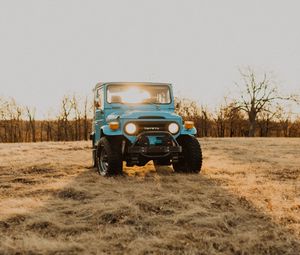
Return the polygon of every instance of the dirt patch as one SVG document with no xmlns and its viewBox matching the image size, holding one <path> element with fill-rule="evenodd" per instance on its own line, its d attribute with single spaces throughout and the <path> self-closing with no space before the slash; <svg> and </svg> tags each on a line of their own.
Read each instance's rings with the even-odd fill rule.
<svg viewBox="0 0 300 255">
<path fill-rule="evenodd" d="M 54 237 L 60 232 L 60 228 L 55 225 L 54 223 L 47 221 L 41 221 L 39 222 L 35 222 L 31 224 L 26 226 L 26 231 L 30 231 L 37 232 L 42 235 L 48 237 Z"/>
<path fill-rule="evenodd" d="M 28 178 L 16 178 L 14 179 L 10 182 L 15 183 L 20 183 L 24 184 L 31 185 L 39 183 L 38 181 Z"/>
<path fill-rule="evenodd" d="M 109 224 L 113 225 L 128 224 L 126 223 L 132 224 L 137 217 L 133 212 L 131 208 L 127 207 L 119 207 L 121 208 L 103 210 L 97 211 L 93 213 L 91 217 L 91 221 L 96 225 L 104 225 Z"/>
<path fill-rule="evenodd" d="M 136 203 L 140 210 L 145 213 L 148 214 L 157 214 L 166 215 L 170 215 L 174 214 L 174 210 L 168 209 L 166 208 L 162 205 L 158 205 L 155 203 L 139 201 L 139 202 Z"/>
<path fill-rule="evenodd" d="M 118 211 L 116 212 L 110 212 L 104 213 L 101 215 L 99 223 L 102 224 L 115 224 L 123 222 L 124 220 L 128 215 L 122 211 Z"/>
<path fill-rule="evenodd" d="M 19 214 L 21 215 L 16 215 L 9 218 L 5 221 L 9 226 L 14 226 L 22 224 L 26 219 L 26 216 L 24 215 Z"/>
<path fill-rule="evenodd" d="M 38 175 L 46 174 L 55 172 L 55 170 L 50 168 L 44 167 L 39 167 L 35 166 L 30 168 L 20 170 L 23 174 L 27 174 Z"/>
<path fill-rule="evenodd" d="M 269 171 L 269 175 L 270 175 L 272 179 L 281 181 L 288 180 L 295 180 L 299 178 L 300 176 L 300 169 L 288 169 L 284 168 L 286 169 L 275 170 L 273 169 Z"/>
<path fill-rule="evenodd" d="M 3 231 L 7 230 L 10 226 L 10 224 L 4 221 L 0 221 L 0 230 Z"/>
<path fill-rule="evenodd" d="M 88 199 L 92 198 L 91 197 L 87 192 L 81 190 L 77 190 L 73 188 L 67 188 L 56 192 L 57 197 L 61 198 L 62 199 L 69 199 L 73 200 L 80 201 Z"/>
<path fill-rule="evenodd" d="M 12 187 L 12 185 L 8 184 L 2 184 L 1 186 L 0 184 L 0 188 L 4 189 L 8 189 Z"/>
</svg>

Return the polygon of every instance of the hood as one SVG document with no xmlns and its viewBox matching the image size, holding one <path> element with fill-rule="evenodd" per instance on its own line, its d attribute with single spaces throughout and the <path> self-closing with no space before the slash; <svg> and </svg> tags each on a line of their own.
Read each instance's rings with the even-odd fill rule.
<svg viewBox="0 0 300 255">
<path fill-rule="evenodd" d="M 120 110 L 119 112 L 117 111 L 112 113 L 107 116 L 106 120 L 107 122 L 112 121 L 118 119 L 149 119 L 147 120 L 156 119 L 167 119 L 165 120 L 172 119 L 176 119 L 178 120 L 182 118 L 174 112 L 166 111 L 143 111 L 131 110 L 129 111 L 121 112 Z"/>
</svg>

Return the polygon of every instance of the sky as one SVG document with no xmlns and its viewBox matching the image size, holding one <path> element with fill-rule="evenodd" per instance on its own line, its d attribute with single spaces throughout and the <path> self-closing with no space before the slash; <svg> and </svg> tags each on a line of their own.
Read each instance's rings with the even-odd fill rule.
<svg viewBox="0 0 300 255">
<path fill-rule="evenodd" d="M 94 0 L 0 0 L 0 97 L 14 97 L 21 105 L 35 106 L 39 117 L 45 116 L 50 109 L 56 111 L 63 95 L 76 93 L 81 96 L 92 95 L 92 88 L 98 81 L 139 81 L 168 82 L 173 83 L 176 95 L 189 98 L 212 109 L 222 103 L 223 97 L 235 90 L 234 83 L 240 81 L 238 67 L 250 66 L 262 71 L 273 72 L 283 93 L 300 93 L 300 2 L 289 0 L 284 1 L 268 0 L 185 0 Z M 300 111 L 299 106 L 294 111 Z"/>
</svg>

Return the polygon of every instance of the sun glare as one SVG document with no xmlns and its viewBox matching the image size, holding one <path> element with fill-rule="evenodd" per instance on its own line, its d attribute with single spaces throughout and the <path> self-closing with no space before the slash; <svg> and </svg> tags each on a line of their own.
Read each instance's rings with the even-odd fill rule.
<svg viewBox="0 0 300 255">
<path fill-rule="evenodd" d="M 144 90 L 140 89 L 136 87 L 133 87 L 121 92 L 117 95 L 121 97 L 122 103 L 133 103 L 131 104 L 138 103 L 142 103 L 144 100 L 149 99 L 151 98 L 150 93 Z"/>
</svg>

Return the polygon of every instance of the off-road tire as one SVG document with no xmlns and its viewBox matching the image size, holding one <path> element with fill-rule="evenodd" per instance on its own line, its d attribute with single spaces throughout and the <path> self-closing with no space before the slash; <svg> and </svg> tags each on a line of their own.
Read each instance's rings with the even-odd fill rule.
<svg viewBox="0 0 300 255">
<path fill-rule="evenodd" d="M 101 138 L 98 145 L 97 150 L 96 156 L 97 160 L 96 166 L 98 171 L 100 175 L 105 176 L 109 176 L 122 175 L 123 171 L 122 146 L 121 147 L 122 140 L 118 137 L 104 137 L 102 138 Z M 104 153 L 106 156 L 107 164 L 103 165 L 105 161 L 101 160 L 101 154 L 103 158 Z"/>
<path fill-rule="evenodd" d="M 183 135 L 185 136 L 179 136 L 177 140 L 177 141 L 182 148 L 182 152 L 179 158 L 179 162 L 175 163 L 173 163 L 173 168 L 175 172 L 188 173 L 198 173 L 201 171 L 202 163 L 202 153 L 200 144 L 198 140 L 193 136 L 187 135 Z"/>
<path fill-rule="evenodd" d="M 96 159 L 97 155 L 97 150 L 93 148 L 92 151 L 92 164 L 95 169 L 97 166 L 97 157 Z"/>
</svg>

